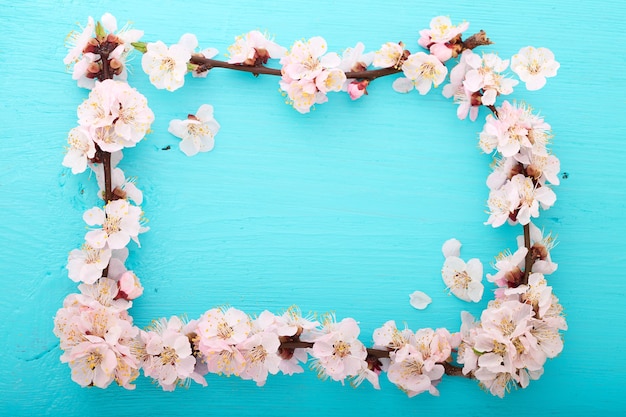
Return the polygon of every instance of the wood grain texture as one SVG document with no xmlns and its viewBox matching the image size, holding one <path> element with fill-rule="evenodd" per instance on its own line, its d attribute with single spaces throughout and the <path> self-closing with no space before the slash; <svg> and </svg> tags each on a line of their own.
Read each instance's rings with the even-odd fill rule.
<svg viewBox="0 0 626 417">
<path fill-rule="evenodd" d="M 626 94 L 623 55 L 613 47 L 623 37 L 626 6 L 621 2 L 514 1 L 487 7 L 472 2 L 326 1 L 164 2 L 70 1 L 0 2 L 0 110 L 3 151 L 0 155 L 0 263 L 4 271 L 1 311 L 0 406 L 1 415 L 159 415 L 200 414 L 281 416 L 344 415 L 559 415 L 614 414 L 626 406 L 626 356 L 620 353 L 626 341 L 624 216 L 626 197 L 624 174 Z M 89 15 L 98 18 L 105 10 L 145 31 L 144 40 L 174 43 L 185 31 L 197 34 L 202 47 L 213 46 L 224 52 L 235 36 L 253 29 L 269 30 L 283 46 L 318 34 L 327 38 L 330 50 L 339 51 L 362 40 L 370 51 L 385 42 L 402 40 L 415 52 L 417 32 L 439 13 L 471 22 L 470 30 L 485 29 L 496 44 L 490 49 L 507 58 L 526 44 L 551 48 L 562 66 L 544 90 L 515 94 L 540 110 L 555 132 L 553 148 L 568 176 L 557 189 L 558 203 L 540 218 L 539 225 L 558 234 L 560 243 L 551 254 L 560 267 L 550 281 L 566 310 L 570 329 L 565 335 L 565 351 L 548 364 L 542 379 L 502 400 L 481 392 L 472 381 L 449 378 L 440 383 L 441 399 L 423 395 L 411 400 L 385 380 L 379 393 L 369 387 L 351 388 L 317 380 L 312 371 L 295 377 L 271 376 L 264 388 L 236 378 L 209 377 L 209 387 L 165 393 L 142 377 L 135 391 L 83 389 L 71 382 L 69 368 L 59 362 L 60 353 L 51 322 L 64 297 L 77 287 L 65 275 L 67 252 L 81 244 L 84 231 L 82 212 L 95 204 L 96 180 L 86 175 L 74 176 L 61 166 L 66 135 L 76 122 L 76 107 L 88 93 L 76 87 L 62 64 L 64 36 Z M 360 321 L 363 341 L 369 343 L 373 330 L 389 319 L 417 327 L 459 327 L 462 308 L 478 314 L 486 303 L 469 305 L 446 295 L 440 277 L 442 242 L 453 236 L 463 241 L 463 258 L 479 257 L 486 265 L 503 249 L 514 247 L 518 230 L 483 226 L 489 158 L 478 151 L 475 140 L 482 124 L 455 120 L 455 108 L 435 90 L 426 96 L 395 94 L 388 78 L 372 83 L 369 96 L 355 103 L 338 94 L 306 116 L 284 105 L 275 79 L 215 70 L 204 80 L 188 79 L 186 88 L 170 94 L 151 87 L 136 57 L 129 82 L 147 97 L 156 117 L 151 135 L 136 148 L 126 151 L 121 166 L 145 193 L 144 209 L 152 230 L 141 237 L 142 249 L 132 247 L 129 263 L 147 289 L 131 310 L 137 325 L 144 326 L 157 317 L 186 313 L 194 318 L 210 307 L 227 303 L 253 314 L 297 304 L 305 311 L 335 311 L 338 317 L 353 317 Z M 184 117 L 204 103 L 213 104 L 221 129 L 213 152 L 188 158 L 177 150 L 178 140 L 167 133 L 168 120 Z M 408 306 L 408 294 L 418 289 L 431 295 L 434 303 L 421 313 Z"/>
</svg>

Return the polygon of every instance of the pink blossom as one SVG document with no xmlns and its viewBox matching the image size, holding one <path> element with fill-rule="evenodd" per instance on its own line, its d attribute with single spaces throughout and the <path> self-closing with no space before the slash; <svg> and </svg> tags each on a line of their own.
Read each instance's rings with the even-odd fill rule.
<svg viewBox="0 0 626 417">
<path fill-rule="evenodd" d="M 563 340 L 559 332 L 559 327 L 553 327 L 549 321 L 543 320 L 532 320 L 531 322 L 533 326 L 530 332 L 536 341 L 536 345 L 535 347 L 541 351 L 545 358 L 553 358 L 562 352 L 563 346 Z"/>
<path fill-rule="evenodd" d="M 517 174 L 509 181 L 516 188 L 519 195 L 520 203 L 519 210 L 516 218 L 519 223 L 523 225 L 530 223 L 530 217 L 539 217 L 539 207 L 546 209 L 550 208 L 556 201 L 556 194 L 546 185 L 534 184 L 531 178 L 526 177 L 522 174 Z"/>
<path fill-rule="evenodd" d="M 438 363 L 428 370 L 425 366 L 424 359 L 422 354 L 413 344 L 408 344 L 390 355 L 391 361 L 387 373 L 389 381 L 395 384 L 408 394 L 409 398 L 428 390 L 433 395 L 439 395 L 439 391 L 435 388 L 435 384 L 441 379 L 444 374 L 444 367 Z"/>
<path fill-rule="evenodd" d="M 346 79 L 345 73 L 341 69 L 337 68 L 332 68 L 330 69 L 324 70 L 317 76 L 315 80 L 316 86 L 319 92 L 325 94 L 332 91 L 335 92 L 341 91 L 341 90 Z"/>
<path fill-rule="evenodd" d="M 482 299 L 484 288 L 481 282 L 482 281 L 483 267 L 479 259 L 475 258 L 471 259 L 466 263 L 458 257 L 454 256 L 448 256 L 445 260 L 442 270 L 442 276 L 443 280 L 450 292 L 460 299 L 465 301 L 478 302 Z"/>
<path fill-rule="evenodd" d="M 218 348 L 243 342 L 248 336 L 251 329 L 251 325 L 248 316 L 242 311 L 231 307 L 225 310 L 214 308 L 209 310 L 203 314 L 198 323 L 199 346 L 202 348 Z"/>
<path fill-rule="evenodd" d="M 379 376 L 380 370 L 378 372 L 373 370 L 369 368 L 369 366 L 366 362 L 357 373 L 357 375 L 353 377 L 351 381 L 351 385 L 356 388 L 365 380 L 369 381 L 375 389 L 380 390 Z"/>
<path fill-rule="evenodd" d="M 489 154 L 495 147 L 505 158 L 514 156 L 523 163 L 529 163 L 529 158 L 522 159 L 517 155 L 520 150 L 527 149 L 542 155 L 546 155 L 545 146 L 549 137 L 550 125 L 544 122 L 542 118 L 532 114 L 528 107 L 521 105 L 513 105 L 506 100 L 497 110 L 497 118 L 489 115 L 480 136 L 480 143 L 482 150 Z"/>
<path fill-rule="evenodd" d="M 529 46 L 523 48 L 516 54 L 512 57 L 511 64 L 511 68 L 520 78 L 525 83 L 528 90 L 537 90 L 542 88 L 546 83 L 546 78 L 557 76 L 556 75 L 560 65 L 554 58 L 554 54 L 549 49 L 541 47 L 539 49 Z"/>
<path fill-rule="evenodd" d="M 389 359 L 383 362 L 383 369 L 387 370 L 389 380 L 405 391 L 411 397 L 427 390 L 434 395 L 439 395 L 435 386 L 443 376 L 444 368 L 440 363 L 448 360 L 452 351 L 451 343 L 454 339 L 455 347 L 459 343 L 447 330 L 443 329 L 434 330 L 429 328 L 421 329 L 414 333 L 407 329 L 399 332 L 394 321 L 388 321 L 380 328 L 374 331 L 374 348 L 386 348 L 390 350 Z"/>
<path fill-rule="evenodd" d="M 298 307 L 292 306 L 282 315 L 273 317 L 275 329 L 282 341 L 314 341 L 316 336 L 315 329 L 320 324 L 311 317 L 303 317 Z M 305 372 L 299 363 L 306 363 L 308 359 L 307 349 L 301 348 L 297 348 L 293 349 L 281 348 L 280 353 L 281 361 L 279 364 L 279 368 L 282 373 L 289 375 Z"/>
<path fill-rule="evenodd" d="M 482 58 L 471 51 L 464 55 L 465 61 L 470 68 L 467 70 L 463 84 L 470 92 L 478 92 L 482 89 L 482 96 L 481 101 L 483 105 L 494 105 L 497 95 L 507 95 L 513 93 L 513 87 L 518 84 L 518 81 L 513 79 L 504 77 L 501 73 L 509 66 L 509 60 L 503 60 L 493 53 L 483 54 Z"/>
<path fill-rule="evenodd" d="M 509 179 L 504 185 L 497 189 L 491 190 L 487 202 L 490 216 L 485 224 L 491 224 L 494 228 L 503 225 L 506 221 L 510 219 L 510 215 L 518 208 L 520 201 L 519 191 L 515 183 L 514 184 Z"/>
<path fill-rule="evenodd" d="M 363 54 L 365 47 L 363 43 L 359 42 L 352 48 L 348 48 L 343 52 L 339 66 L 340 69 L 345 72 L 357 71 L 362 71 L 372 64 L 374 57 L 374 53 L 372 52 Z"/>
<path fill-rule="evenodd" d="M 65 350 L 69 349 L 86 340 L 85 335 L 82 329 L 82 323 L 80 319 L 80 312 L 89 308 L 82 305 L 75 301 L 78 294 L 70 294 L 65 298 L 63 307 L 58 310 L 54 318 L 54 324 L 53 333 L 59 338 L 60 344 L 60 349 Z"/>
<path fill-rule="evenodd" d="M 70 356 L 62 355 L 62 361 L 69 362 L 71 370 L 72 380 L 83 387 L 91 385 L 101 388 L 107 388 L 115 378 L 114 372 L 117 365 L 117 358 L 116 353 L 111 346 L 103 342 L 97 342 L 87 341 L 79 344 L 72 349 Z"/>
<path fill-rule="evenodd" d="M 174 316 L 169 320 L 161 319 L 157 322 L 153 323 L 147 332 L 142 332 L 141 337 L 145 345 L 146 354 L 142 367 L 146 375 L 153 378 L 167 391 L 172 391 L 178 382 L 189 378 L 194 371 L 196 360 L 192 354 L 192 350 L 189 339 L 183 329 L 184 324 L 179 318 Z"/>
<path fill-rule="evenodd" d="M 103 210 L 97 207 L 92 208 L 84 213 L 83 218 L 89 226 L 102 225 L 102 229 L 91 230 L 85 235 L 85 241 L 94 248 L 103 248 L 106 246 L 111 249 L 120 249 L 126 246 L 129 242 L 131 238 L 138 243 L 138 235 L 141 230 L 141 226 L 140 222 L 141 212 L 140 208 L 129 204 L 126 200 L 115 200 L 108 203 Z"/>
<path fill-rule="evenodd" d="M 123 171 L 119 168 L 116 167 L 111 170 L 111 186 L 114 191 L 114 194 L 122 198 L 131 200 L 138 205 L 142 204 L 143 200 L 143 192 L 136 187 L 135 182 L 136 178 L 126 178 Z M 104 200 L 104 169 L 102 164 L 93 164 L 92 169 L 96 174 L 96 178 L 100 189 L 99 196 Z"/>
<path fill-rule="evenodd" d="M 457 363 L 464 365 L 462 371 L 465 376 L 476 369 L 478 364 L 478 357 L 477 353 L 473 348 L 474 343 L 475 345 L 476 336 L 480 330 L 480 325 L 470 313 L 463 311 L 461 314 L 462 323 L 460 331 L 461 342 L 458 346 L 457 352 Z"/>
<path fill-rule="evenodd" d="M 519 105 L 512 105 L 506 100 L 498 110 L 497 136 L 498 140 L 498 149 L 505 157 L 514 156 L 520 162 L 526 164 L 530 164 L 530 158 L 527 153 L 517 154 L 521 151 L 526 151 L 539 156 L 548 156 L 546 148 L 546 145 L 550 137 L 550 125 L 544 122 L 543 118 L 533 114 L 531 109 L 523 104 Z"/>
<path fill-rule="evenodd" d="M 340 59 L 336 53 L 327 53 L 327 43 L 322 37 L 314 37 L 305 42 L 301 41 L 296 41 L 289 52 L 280 60 L 283 75 L 292 80 L 307 80 L 312 81 L 325 69 L 337 67 L 340 63 Z"/>
<path fill-rule="evenodd" d="M 531 319 L 534 314 L 531 306 L 514 300 L 497 303 L 493 303 L 481 314 L 481 330 L 477 333 L 473 348 L 479 353 L 478 368 L 484 368 L 494 373 L 506 372 L 511 374 L 515 373 L 517 368 L 527 367 L 521 356 L 527 352 L 530 346 L 527 342 L 531 328 Z"/>
<path fill-rule="evenodd" d="M 281 336 L 300 336 L 303 341 L 312 341 L 314 336 L 307 337 L 315 328 L 321 324 L 312 317 L 304 317 L 298 307 L 294 306 L 290 306 L 281 316 L 274 316 L 275 325 L 277 328 L 277 333 Z"/>
<path fill-rule="evenodd" d="M 430 50 L 430 53 L 437 57 L 440 61 L 444 62 L 456 55 L 453 51 L 449 41 L 452 41 L 469 27 L 469 22 L 464 22 L 456 26 L 452 25 L 450 18 L 446 16 L 437 16 L 430 21 L 430 29 L 426 29 L 420 30 L 420 38 L 418 41 L 419 45 Z"/>
<path fill-rule="evenodd" d="M 404 93 L 410 91 L 414 86 L 422 96 L 430 90 L 432 85 L 436 88 L 444 81 L 448 70 L 436 57 L 419 52 L 410 56 L 402 63 L 402 70 L 406 78 L 400 78 L 393 82 L 393 86 L 394 90 Z"/>
<path fill-rule="evenodd" d="M 102 276 L 102 272 L 108 265 L 111 255 L 111 250 L 107 248 L 94 248 L 86 242 L 80 250 L 76 249 L 71 251 L 68 258 L 67 266 L 69 278 L 76 282 L 82 281 L 88 284 L 92 284 Z"/>
<path fill-rule="evenodd" d="M 236 38 L 236 42 L 228 48 L 230 56 L 228 62 L 232 64 L 242 64 L 252 66 L 259 64 L 265 64 L 269 58 L 273 59 L 282 58 L 285 54 L 287 49 L 277 44 L 268 38 L 267 34 L 264 34 L 256 30 L 254 30 Z"/>
<path fill-rule="evenodd" d="M 250 320 L 244 312 L 230 307 L 225 311 L 215 308 L 205 312 L 197 323 L 198 348 L 204 356 L 209 372 L 238 375 L 245 369 L 245 358 L 237 345 L 247 339 L 251 330 Z"/>
<path fill-rule="evenodd" d="M 270 331 L 262 331 L 252 335 L 238 345 L 238 347 L 243 353 L 245 361 L 245 367 L 240 375 L 242 379 L 253 379 L 259 387 L 264 385 L 269 374 L 276 374 L 279 370 L 281 359 L 277 354 L 280 343 L 277 333 Z"/>
<path fill-rule="evenodd" d="M 336 381 L 342 381 L 347 377 L 356 376 L 365 365 L 365 360 L 367 356 L 366 348 L 357 338 L 360 332 L 358 325 L 354 319 L 350 318 L 346 318 L 337 323 L 329 317 L 322 328 L 322 334 L 315 341 L 311 353 L 316 360 L 316 366 L 320 373 L 327 376 Z"/>
<path fill-rule="evenodd" d="M 457 113 L 457 117 L 462 120 L 466 118 L 469 114 L 471 121 L 475 121 L 478 115 L 479 109 L 482 104 L 481 96 L 479 92 L 474 92 L 463 85 L 467 72 L 473 68 L 467 63 L 468 57 L 472 56 L 471 50 L 464 50 L 458 64 L 451 69 L 450 74 L 450 83 L 444 86 L 441 93 L 447 98 L 453 98 L 455 104 L 458 104 Z"/>
<path fill-rule="evenodd" d="M 501 253 L 496 259 L 494 266 L 498 272 L 494 275 L 490 274 L 485 274 L 488 281 L 493 282 L 500 287 L 518 286 L 518 285 L 523 273 L 521 268 L 524 264 L 525 257 L 528 251 L 527 247 L 521 246 L 515 253 L 505 252 Z"/>
<path fill-rule="evenodd" d="M 515 381 L 513 375 L 508 372 L 495 372 L 491 371 L 486 368 L 480 368 L 473 374 L 480 382 L 480 386 L 487 390 L 493 395 L 503 398 L 506 392 L 509 392 L 515 385 Z"/>
<path fill-rule="evenodd" d="M 66 155 L 63 160 L 62 165 L 71 168 L 73 174 L 84 172 L 87 166 L 87 161 L 95 156 L 95 146 L 88 129 L 79 126 L 72 129 L 68 135 L 68 141 L 69 147 Z"/>
<path fill-rule="evenodd" d="M 169 91 L 173 91 L 183 86 L 184 82 L 184 78 L 188 70 L 187 64 L 198 43 L 195 35 L 189 34 L 184 34 L 181 38 L 178 43 L 168 47 L 161 41 L 146 44 L 147 51 L 142 57 L 142 68 L 145 73 L 149 75 L 150 82 L 158 89 L 166 89 Z"/>
<path fill-rule="evenodd" d="M 400 43 L 387 42 L 381 46 L 381 49 L 375 52 L 372 63 L 374 67 L 383 68 L 400 68 L 402 61 L 404 57 L 404 44 Z"/>
<path fill-rule="evenodd" d="M 195 115 L 190 115 L 184 120 L 175 119 L 170 121 L 168 131 L 175 136 L 182 139 L 179 145 L 181 151 L 188 156 L 192 156 L 200 152 L 207 152 L 212 150 L 214 146 L 214 137 L 219 132 L 220 126 L 213 116 L 214 110 L 212 105 L 204 104 L 200 106 Z"/>
<path fill-rule="evenodd" d="M 66 46 L 70 49 L 63 61 L 64 65 L 69 65 L 74 62 L 77 62 L 80 56 L 90 40 L 95 34 L 95 20 L 89 15 L 87 24 L 80 32 L 74 31 L 70 32 L 66 40 Z"/>
<path fill-rule="evenodd" d="M 128 300 L 118 298 L 118 294 L 119 294 L 117 282 L 112 279 L 102 277 L 93 284 L 82 284 L 78 287 L 82 294 L 76 296 L 76 301 L 85 306 L 95 309 L 100 307 L 93 302 L 96 302 L 102 306 L 107 307 L 111 313 L 116 313 L 120 314 L 129 309 L 133 305 Z"/>
<path fill-rule="evenodd" d="M 531 248 L 532 255 L 534 260 L 531 272 L 535 272 L 547 275 L 551 274 L 557 269 L 558 265 L 551 260 L 550 252 L 555 245 L 556 245 L 555 240 L 550 234 L 544 235 L 542 231 L 534 224 L 530 221 L 529 225 Z M 524 235 L 517 236 L 518 248 L 524 247 Z"/>
<path fill-rule="evenodd" d="M 544 145 L 536 143 L 530 148 L 524 148 L 520 150 L 520 154 L 513 156 L 518 160 L 526 165 L 526 172 L 538 181 L 542 185 L 548 182 L 554 185 L 559 185 L 560 181 L 558 177 L 558 174 L 560 170 L 560 162 L 557 157 L 548 153 L 544 143 Z"/>
<path fill-rule="evenodd" d="M 509 180 L 515 175 L 521 172 L 523 166 L 513 157 L 495 159 L 495 166 L 493 172 L 488 177 L 486 183 L 490 190 L 495 190 L 499 189 Z"/>
<path fill-rule="evenodd" d="M 318 91 L 317 87 L 313 81 L 305 80 L 299 80 L 297 81 L 292 81 L 288 83 L 284 81 L 280 81 L 281 89 L 286 92 L 290 103 L 294 108 L 301 113 L 308 113 L 315 104 L 322 104 L 329 100 L 326 95 Z"/>
<path fill-rule="evenodd" d="M 409 343 L 414 339 L 414 334 L 408 328 L 403 331 L 398 330 L 395 321 L 391 320 L 385 323 L 381 328 L 378 328 L 373 332 L 374 348 L 385 348 L 391 350 L 397 350 Z"/>
</svg>

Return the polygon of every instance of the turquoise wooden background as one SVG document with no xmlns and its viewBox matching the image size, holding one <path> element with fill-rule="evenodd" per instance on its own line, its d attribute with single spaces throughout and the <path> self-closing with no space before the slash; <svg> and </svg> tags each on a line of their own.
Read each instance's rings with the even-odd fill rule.
<svg viewBox="0 0 626 417">
<path fill-rule="evenodd" d="M 425 1 L 249 1 L 243 2 L 61 1 L 17 2 L 1 0 L 0 5 L 0 111 L 3 150 L 0 154 L 0 264 L 2 268 L 0 414 L 5 415 L 379 415 L 551 415 L 616 414 L 626 406 L 625 303 L 625 183 L 624 179 L 626 94 L 623 47 L 625 7 L 622 1 L 534 1 L 493 3 Z M 76 108 L 88 92 L 77 88 L 62 64 L 64 36 L 89 15 L 99 18 L 106 11 L 146 32 L 143 40 L 173 43 L 185 32 L 197 33 L 201 47 L 214 46 L 224 53 L 235 36 L 253 29 L 269 30 L 286 47 L 295 40 L 322 34 L 335 52 L 361 41 L 372 51 L 385 42 L 402 40 L 415 52 L 419 29 L 427 27 L 431 17 L 442 14 L 471 22 L 470 32 L 485 29 L 496 44 L 487 49 L 508 57 L 527 44 L 552 48 L 561 64 L 559 74 L 542 91 L 515 94 L 538 108 L 554 128 L 554 149 L 568 175 L 556 189 L 558 202 L 538 223 L 560 237 L 552 257 L 560 265 L 550 282 L 565 307 L 569 324 L 564 353 L 546 365 L 543 378 L 501 400 L 479 390 L 475 382 L 447 377 L 440 385 L 441 396 L 408 398 L 383 378 L 381 392 L 365 386 L 356 389 L 318 380 L 313 373 L 271 377 L 264 388 L 236 378 L 209 377 L 209 387 L 165 393 L 142 377 L 135 391 L 82 389 L 72 382 L 52 330 L 52 319 L 65 296 L 76 288 L 64 271 L 68 251 L 81 245 L 85 228 L 81 212 L 95 204 L 96 183 L 87 174 L 75 176 L 61 166 L 66 135 L 76 122 Z M 436 91 L 425 97 L 393 93 L 389 77 L 372 83 L 369 96 L 352 104 L 346 95 L 336 95 L 306 116 L 283 104 L 276 79 L 216 70 L 205 80 L 188 79 L 186 87 L 172 94 L 151 87 L 136 57 L 129 81 L 146 96 L 156 116 L 152 134 L 136 148 L 127 151 L 121 165 L 145 193 L 144 209 L 152 230 L 141 237 L 142 249 L 132 248 L 130 264 L 142 280 L 146 291 L 131 310 L 137 324 L 144 327 L 153 318 L 185 313 L 194 318 L 210 307 L 227 303 L 253 314 L 297 304 L 305 311 L 335 311 L 338 317 L 354 317 L 361 323 L 363 342 L 370 343 L 372 331 L 390 318 L 414 328 L 444 326 L 457 330 L 462 308 L 478 314 L 485 304 L 469 305 L 445 294 L 439 273 L 442 264 L 441 243 L 453 236 L 463 241 L 463 258 L 478 257 L 487 265 L 500 250 L 514 247 L 519 228 L 492 229 L 483 225 L 489 157 L 479 152 L 476 142 L 483 123 L 455 120 L 455 108 Z M 167 133 L 168 121 L 194 111 L 203 103 L 212 103 L 222 128 L 214 151 L 190 159 L 177 150 L 178 140 Z M 411 309 L 407 295 L 419 288 L 432 296 L 433 303 L 425 312 Z"/>
</svg>

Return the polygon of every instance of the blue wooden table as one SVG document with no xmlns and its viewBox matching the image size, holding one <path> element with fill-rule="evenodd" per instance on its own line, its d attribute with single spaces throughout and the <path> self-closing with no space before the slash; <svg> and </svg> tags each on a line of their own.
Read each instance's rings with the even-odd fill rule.
<svg viewBox="0 0 626 417">
<path fill-rule="evenodd" d="M 0 7 L 0 98 L 3 151 L 0 155 L 0 258 L 4 287 L 1 293 L 0 415 L 169 415 L 192 414 L 285 416 L 332 415 L 600 415 L 615 415 L 626 407 L 626 324 L 625 222 L 626 194 L 624 181 L 626 92 L 622 42 L 626 9 L 622 2 L 508 2 L 482 6 L 475 2 L 271 1 L 221 2 L 75 1 L 1 2 Z M 89 93 L 77 87 L 63 64 L 65 35 L 90 15 L 97 19 L 106 11 L 146 32 L 142 40 L 175 43 L 185 31 L 197 34 L 201 47 L 217 47 L 222 57 L 236 36 L 253 29 L 268 30 L 282 46 L 320 34 L 337 53 L 361 40 L 370 51 L 389 41 L 402 41 L 414 52 L 419 31 L 436 15 L 449 15 L 454 22 L 470 21 L 470 33 L 483 28 L 496 44 L 485 49 L 506 58 L 528 45 L 549 47 L 562 65 L 557 76 L 540 92 L 518 91 L 511 97 L 534 105 L 554 128 L 553 151 L 561 160 L 561 185 L 555 188 L 558 203 L 539 218 L 538 225 L 558 235 L 559 244 L 551 254 L 560 267 L 549 281 L 566 310 L 568 323 L 563 354 L 546 364 L 544 377 L 501 399 L 480 391 L 475 381 L 447 377 L 439 386 L 441 398 L 426 394 L 410 399 L 382 377 L 380 392 L 363 385 L 357 389 L 318 379 L 312 370 L 292 377 L 274 376 L 260 389 L 252 381 L 210 376 L 208 389 L 197 386 L 167 394 L 144 378 L 139 378 L 136 391 L 84 389 L 73 383 L 52 330 L 55 312 L 76 285 L 66 277 L 67 253 L 82 244 L 84 233 L 83 211 L 97 204 L 95 178 L 86 174 L 75 176 L 61 165 L 67 133 L 76 123 L 76 107 Z M 482 259 L 488 273 L 495 255 L 507 248 L 514 249 L 521 228 L 483 226 L 490 158 L 476 147 L 484 112 L 475 123 L 455 119 L 456 108 L 436 90 L 425 96 L 395 94 L 389 77 L 373 82 L 367 97 L 355 102 L 338 93 L 306 116 L 295 112 L 278 92 L 277 79 L 215 69 L 204 79 L 186 79 L 186 87 L 171 94 L 151 86 L 136 57 L 128 81 L 146 96 L 157 118 L 147 139 L 125 153 L 122 166 L 144 192 L 143 208 L 152 230 L 141 237 L 142 249 L 131 246 L 129 265 L 141 279 L 146 291 L 131 310 L 137 325 L 144 327 L 153 319 L 184 313 L 194 319 L 213 306 L 229 304 L 252 314 L 267 309 L 278 312 L 296 303 L 304 312 L 335 312 L 338 318 L 353 317 L 361 323 L 361 340 L 370 344 L 372 331 L 391 318 L 414 329 L 422 327 L 459 328 L 461 309 L 479 315 L 492 293 L 489 283 L 482 304 L 468 304 L 446 294 L 441 278 L 441 243 L 454 236 L 463 242 L 462 257 Z M 167 132 L 168 121 L 191 114 L 203 103 L 212 104 L 221 127 L 214 151 L 189 158 L 177 150 L 178 140 Z M 428 293 L 434 301 L 424 312 L 411 308 L 407 296 L 416 289 Z"/>
</svg>

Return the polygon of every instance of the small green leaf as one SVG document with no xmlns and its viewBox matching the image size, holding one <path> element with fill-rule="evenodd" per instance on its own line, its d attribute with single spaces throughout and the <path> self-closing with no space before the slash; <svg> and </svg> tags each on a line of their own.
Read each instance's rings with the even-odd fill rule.
<svg viewBox="0 0 626 417">
<path fill-rule="evenodd" d="M 147 51 L 147 44 L 144 42 L 132 42 L 131 45 L 137 50 L 142 53 L 146 53 Z"/>
<path fill-rule="evenodd" d="M 95 30 L 96 36 L 99 40 L 101 40 L 105 39 L 107 35 L 104 28 L 100 22 L 98 21 L 96 24 Z"/>
</svg>

